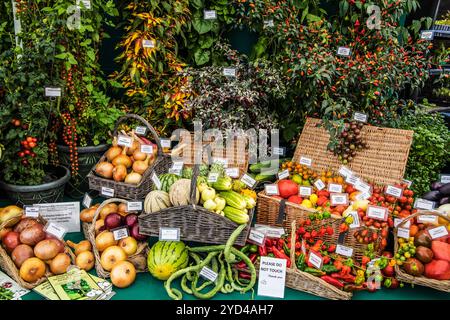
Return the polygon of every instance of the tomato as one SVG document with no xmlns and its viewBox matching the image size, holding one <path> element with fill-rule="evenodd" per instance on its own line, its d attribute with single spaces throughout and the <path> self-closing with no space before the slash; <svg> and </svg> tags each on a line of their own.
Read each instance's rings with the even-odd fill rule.
<svg viewBox="0 0 450 320">
<path fill-rule="evenodd" d="M 32 141 L 32 142 L 29 143 L 29 147 L 32 148 L 36 147 L 36 143 Z"/>
<path fill-rule="evenodd" d="M 28 143 L 33 142 L 33 138 L 29 136 L 29 137 L 26 138 L 26 140 Z"/>
<path fill-rule="evenodd" d="M 24 157 L 25 155 L 25 153 L 24 152 L 20 152 L 18 153 L 19 157 Z"/>
<path fill-rule="evenodd" d="M 412 204 L 414 201 L 414 199 L 412 198 L 408 198 L 407 202 L 410 204 Z"/>
<path fill-rule="evenodd" d="M 404 196 L 402 196 L 399 200 L 400 203 L 406 203 L 407 202 L 407 198 Z"/>
<path fill-rule="evenodd" d="M 27 155 L 30 155 L 30 150 L 26 149 L 28 150 L 26 150 L 23 152 Z"/>
</svg>

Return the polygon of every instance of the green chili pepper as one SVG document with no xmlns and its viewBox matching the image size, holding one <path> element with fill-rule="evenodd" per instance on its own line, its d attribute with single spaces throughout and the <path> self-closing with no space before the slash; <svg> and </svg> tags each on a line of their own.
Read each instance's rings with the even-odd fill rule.
<svg viewBox="0 0 450 320">
<path fill-rule="evenodd" d="M 325 272 L 322 271 L 314 268 L 307 267 L 303 270 L 306 272 L 311 274 L 315 276 L 321 276 L 325 275 Z"/>
<path fill-rule="evenodd" d="M 321 270 L 325 272 L 326 273 L 334 273 L 340 271 L 333 265 L 324 265 Z"/>
<path fill-rule="evenodd" d="M 297 261 L 297 268 L 302 271 L 304 271 L 306 265 L 305 262 L 305 255 L 302 253 L 301 253 L 298 258 Z"/>
<path fill-rule="evenodd" d="M 252 253 L 257 253 L 258 251 L 258 246 L 254 244 L 250 246 L 249 251 Z"/>
<path fill-rule="evenodd" d="M 246 245 L 240 249 L 241 252 L 245 254 L 247 254 L 250 249 L 251 245 L 252 244 L 248 244 Z"/>
<path fill-rule="evenodd" d="M 283 243 L 283 250 L 285 254 L 289 257 L 290 255 L 290 250 L 286 244 L 287 243 Z"/>
<path fill-rule="evenodd" d="M 276 256 L 272 253 L 268 253 L 268 255 L 266 256 L 274 258 Z"/>
</svg>

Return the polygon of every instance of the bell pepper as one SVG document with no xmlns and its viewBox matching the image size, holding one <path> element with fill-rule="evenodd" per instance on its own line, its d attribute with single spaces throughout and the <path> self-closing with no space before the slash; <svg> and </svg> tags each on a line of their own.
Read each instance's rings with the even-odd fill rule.
<svg viewBox="0 0 450 320">
<path fill-rule="evenodd" d="M 320 277 L 322 278 L 321 279 L 330 284 L 340 289 L 342 289 L 344 286 L 344 284 L 338 280 L 332 277 L 325 275 Z"/>
</svg>

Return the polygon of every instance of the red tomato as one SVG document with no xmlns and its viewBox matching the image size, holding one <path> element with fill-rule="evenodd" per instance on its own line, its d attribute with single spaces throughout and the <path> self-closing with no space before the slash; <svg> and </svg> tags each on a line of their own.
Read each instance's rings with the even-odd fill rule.
<svg viewBox="0 0 450 320">
<path fill-rule="evenodd" d="M 294 195 L 290 196 L 287 200 L 289 202 L 291 202 L 297 204 L 301 204 L 303 200 L 303 198 L 298 195 Z"/>
<path fill-rule="evenodd" d="M 299 191 L 298 184 L 290 180 L 285 179 L 279 181 L 278 184 L 279 193 L 281 197 L 286 199 L 293 195 L 297 195 Z"/>
</svg>

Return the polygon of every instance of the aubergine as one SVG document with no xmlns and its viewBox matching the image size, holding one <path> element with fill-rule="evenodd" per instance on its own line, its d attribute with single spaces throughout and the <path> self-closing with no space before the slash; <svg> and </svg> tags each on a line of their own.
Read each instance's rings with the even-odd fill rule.
<svg viewBox="0 0 450 320">
<path fill-rule="evenodd" d="M 440 205 L 442 205 L 450 203 L 450 197 L 444 197 L 440 199 L 439 204 Z"/>
<path fill-rule="evenodd" d="M 442 187 L 444 184 L 438 181 L 436 181 L 432 183 L 431 186 L 431 190 L 434 191 L 435 191 Z"/>
<path fill-rule="evenodd" d="M 450 183 L 447 183 L 445 184 L 438 189 L 439 193 L 443 195 L 444 196 L 450 196 Z"/>
<path fill-rule="evenodd" d="M 442 198 L 443 196 L 440 192 L 440 191 L 435 190 L 437 191 L 430 191 L 426 193 L 422 196 L 422 198 L 430 201 L 436 201 L 440 200 L 441 196 Z"/>
</svg>

